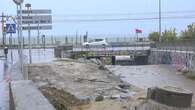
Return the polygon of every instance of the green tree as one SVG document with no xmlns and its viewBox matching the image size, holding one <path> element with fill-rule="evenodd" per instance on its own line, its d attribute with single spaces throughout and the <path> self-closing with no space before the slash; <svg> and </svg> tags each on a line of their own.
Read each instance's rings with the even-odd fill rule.
<svg viewBox="0 0 195 110">
<path fill-rule="evenodd" d="M 176 41 L 178 39 L 177 36 L 176 29 L 174 28 L 175 29 L 165 30 L 162 34 L 162 41 L 165 42 L 169 42 Z"/>
<path fill-rule="evenodd" d="M 191 25 L 188 25 L 186 30 L 181 32 L 181 39 L 195 39 L 195 25 L 193 24 L 189 24 Z"/>
<path fill-rule="evenodd" d="M 153 32 L 151 33 L 150 33 L 148 37 L 150 41 L 154 41 L 155 42 L 159 41 L 159 33 L 157 32 Z"/>
</svg>

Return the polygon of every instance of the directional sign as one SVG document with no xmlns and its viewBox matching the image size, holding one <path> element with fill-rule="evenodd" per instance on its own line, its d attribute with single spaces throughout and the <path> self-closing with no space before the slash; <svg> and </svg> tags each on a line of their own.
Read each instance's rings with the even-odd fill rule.
<svg viewBox="0 0 195 110">
<path fill-rule="evenodd" d="M 6 33 L 16 33 L 16 24 L 6 24 Z"/>
<path fill-rule="evenodd" d="M 24 24 L 52 24 L 52 16 L 50 15 L 41 15 L 39 16 L 23 16 L 22 19 L 23 19 L 22 22 Z"/>
<path fill-rule="evenodd" d="M 53 12 L 50 10 L 45 9 L 41 9 L 39 10 L 22 10 L 22 14 L 51 14 Z M 19 12 L 19 11 L 18 10 L 18 12 Z"/>
<path fill-rule="evenodd" d="M 42 26 L 31 26 L 30 25 L 30 30 L 39 30 L 37 29 L 42 30 L 51 30 L 52 29 L 52 25 L 46 25 Z M 29 28 L 28 26 L 23 26 L 22 30 L 23 29 L 24 30 L 28 30 Z"/>
</svg>

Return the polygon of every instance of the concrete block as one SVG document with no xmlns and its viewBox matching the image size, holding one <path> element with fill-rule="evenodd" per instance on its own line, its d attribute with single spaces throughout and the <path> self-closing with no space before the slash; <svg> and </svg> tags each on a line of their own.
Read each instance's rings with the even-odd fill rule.
<svg viewBox="0 0 195 110">
<path fill-rule="evenodd" d="M 192 92 L 182 89 L 174 87 L 168 86 L 167 87 L 159 88 L 160 87 L 152 88 L 148 89 L 147 98 L 157 102 L 161 104 L 164 104 L 169 106 L 178 107 L 186 108 L 191 107 L 192 100 L 193 94 Z"/>
<path fill-rule="evenodd" d="M 11 98 L 10 102 L 12 103 L 11 106 L 12 104 L 11 110 L 55 110 L 55 109 L 49 102 L 35 86 L 32 81 L 13 81 L 15 82 L 11 82 L 10 88 Z"/>
<path fill-rule="evenodd" d="M 195 108 L 184 108 L 176 107 L 172 107 L 162 104 L 159 103 L 152 100 L 147 100 L 146 102 L 138 106 L 137 105 L 135 110 L 195 110 Z"/>
</svg>

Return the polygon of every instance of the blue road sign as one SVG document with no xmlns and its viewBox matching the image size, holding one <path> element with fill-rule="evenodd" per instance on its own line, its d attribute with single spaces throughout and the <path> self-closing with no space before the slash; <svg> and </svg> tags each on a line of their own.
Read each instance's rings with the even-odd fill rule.
<svg viewBox="0 0 195 110">
<path fill-rule="evenodd" d="M 9 34 L 13 33 L 16 33 L 16 24 L 6 24 L 6 33 L 11 33 Z"/>
</svg>

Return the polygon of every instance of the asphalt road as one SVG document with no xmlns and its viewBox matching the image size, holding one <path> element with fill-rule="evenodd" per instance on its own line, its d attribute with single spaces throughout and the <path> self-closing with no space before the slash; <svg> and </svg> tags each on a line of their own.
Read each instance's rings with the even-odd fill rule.
<svg viewBox="0 0 195 110">
<path fill-rule="evenodd" d="M 95 47 L 83 48 L 85 47 L 81 48 L 73 48 L 73 51 L 123 51 L 130 50 L 128 51 L 135 50 L 139 50 L 137 51 L 142 50 L 148 50 L 151 48 L 148 46 L 144 46 L 146 47 L 105 47 L 107 48 L 99 47 Z"/>
</svg>

